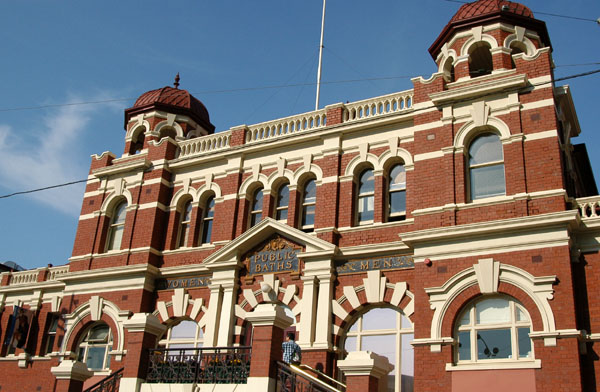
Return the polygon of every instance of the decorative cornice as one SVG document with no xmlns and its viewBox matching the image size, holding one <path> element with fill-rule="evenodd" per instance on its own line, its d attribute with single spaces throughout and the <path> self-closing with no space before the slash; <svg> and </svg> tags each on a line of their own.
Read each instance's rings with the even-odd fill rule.
<svg viewBox="0 0 600 392">
<path fill-rule="evenodd" d="M 473 99 L 484 96 L 505 91 L 510 91 L 525 87 L 528 85 L 528 80 L 526 75 L 522 74 L 478 83 L 474 83 L 463 87 L 460 87 L 437 93 L 433 93 L 429 95 L 430 98 L 435 105 L 438 106 L 451 103 L 455 101 L 467 99 Z"/>
</svg>

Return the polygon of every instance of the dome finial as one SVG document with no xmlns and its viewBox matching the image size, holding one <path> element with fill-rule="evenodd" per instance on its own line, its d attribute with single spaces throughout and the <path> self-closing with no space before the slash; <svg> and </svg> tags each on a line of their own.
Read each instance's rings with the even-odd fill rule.
<svg viewBox="0 0 600 392">
<path fill-rule="evenodd" d="M 180 72 L 178 72 L 175 78 L 174 86 L 177 90 L 179 86 L 179 84 L 180 78 L 179 73 Z"/>
</svg>

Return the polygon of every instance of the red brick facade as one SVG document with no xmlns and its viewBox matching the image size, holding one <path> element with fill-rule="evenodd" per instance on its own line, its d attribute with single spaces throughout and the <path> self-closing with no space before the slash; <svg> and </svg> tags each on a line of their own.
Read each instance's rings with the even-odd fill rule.
<svg viewBox="0 0 600 392">
<path fill-rule="evenodd" d="M 123 328 L 134 314 L 147 314 L 168 329 L 183 319 L 196 321 L 203 332 L 203 347 L 253 345 L 250 377 L 277 377 L 273 359 L 280 357 L 283 329 L 262 325 L 253 331 L 246 317 L 261 303 L 274 301 L 292 310 L 305 364 L 341 380 L 336 361 L 343 359 L 347 330 L 371 308 L 395 308 L 411 321 L 413 337 L 413 391 L 463 390 L 478 387 L 487 378 L 491 392 L 506 387 L 494 381 L 514 377 L 526 390 L 549 391 L 595 390 L 600 374 L 595 351 L 600 335 L 600 272 L 596 228 L 600 218 L 600 198 L 572 191 L 586 188 L 577 182 L 594 182 L 591 173 L 576 171 L 570 137 L 579 132 L 576 118 L 569 114 L 570 93 L 559 94 L 553 83 L 552 57 L 544 26 L 530 17 L 491 10 L 485 20 L 454 18 L 430 51 L 441 70 L 429 79 L 414 78 L 412 90 L 358 102 L 332 105 L 320 111 L 213 134 L 207 115 L 182 106 L 171 114 L 156 101 L 151 111 L 135 106 L 129 110 L 124 155 L 119 158 L 109 152 L 93 158 L 70 262 L 67 266 L 0 274 L 0 339 L 6 341 L 15 308 L 30 309 L 33 315 L 27 344 L 11 353 L 4 343 L 0 352 L 0 392 L 80 390 L 83 382 L 58 380 L 51 371 L 61 359 L 76 358 L 89 327 L 104 323 L 111 329 L 110 364 L 85 382 L 86 387 L 124 367 L 123 379 L 139 388 L 149 371 L 148 352 L 168 336 L 157 330 Z M 486 298 L 508 298 L 528 312 L 532 355 L 526 359 L 474 361 L 458 358 L 458 323 L 464 308 Z M 502 150 L 503 194 L 480 198 L 471 195 L 474 166 L 469 159 L 471 144 L 482 134 L 496 135 Z M 272 265 L 267 272 L 250 271 L 250 259 L 268 247 L 276 238 L 283 238 L 298 256 L 297 271 Z M 394 222 L 389 216 L 391 169 L 396 164 L 405 165 L 405 216 Z M 373 170 L 372 221 L 359 223 L 359 174 Z M 301 231 L 305 185 L 310 178 L 317 182 L 314 229 Z M 469 76 L 469 55 L 478 45 L 490 46 L 490 70 L 483 76 Z M 106 251 L 113 240 L 115 207 L 124 201 L 128 206 L 118 248 Z M 254 192 L 263 189 L 262 222 L 251 228 L 249 217 Z M 286 182 L 290 189 L 286 221 L 275 221 L 279 190 Z M 352 378 L 347 391 L 376 390 L 377 379 L 368 376 Z M 179 247 L 183 205 L 193 203 L 187 243 Z M 202 244 L 208 198 L 215 200 L 210 243 Z M 137 155 L 130 152 L 133 129 L 145 128 L 144 147 Z M 397 257 L 411 262 L 391 269 L 376 260 Z M 52 315 L 60 315 L 53 345 L 48 348 Z M 527 52 L 512 55 L 512 42 L 518 42 Z M 354 274 L 340 272 L 353 263 L 361 267 Z M 191 286 L 197 277 L 207 278 L 207 285 Z M 178 136 L 159 139 L 167 127 Z M 265 284 L 276 297 L 268 300 Z M 444 70 L 449 60 L 454 71 Z"/>
</svg>

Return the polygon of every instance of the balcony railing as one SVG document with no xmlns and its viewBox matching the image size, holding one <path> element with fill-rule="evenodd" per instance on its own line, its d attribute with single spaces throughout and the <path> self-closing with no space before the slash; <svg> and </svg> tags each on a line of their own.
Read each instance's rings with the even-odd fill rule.
<svg viewBox="0 0 600 392">
<path fill-rule="evenodd" d="M 150 350 L 149 357 L 149 367 L 146 382 L 153 383 L 182 384 L 186 383 L 207 384 L 245 384 L 249 375 L 250 365 L 251 347 L 213 347 L 209 348 L 183 348 L 171 349 L 159 348 Z"/>
<path fill-rule="evenodd" d="M 345 385 L 335 382 L 340 385 L 333 386 L 326 383 L 328 382 L 335 381 L 327 376 L 327 382 L 322 380 L 308 373 L 302 369 L 302 365 L 298 366 L 289 364 L 277 360 L 277 381 L 276 392 L 342 392 L 342 390 L 336 387 L 341 387 L 345 389 Z"/>
<path fill-rule="evenodd" d="M 576 199 L 576 206 L 583 221 L 587 220 L 600 217 L 600 196 L 592 196 L 590 197 L 580 198 Z"/>
</svg>

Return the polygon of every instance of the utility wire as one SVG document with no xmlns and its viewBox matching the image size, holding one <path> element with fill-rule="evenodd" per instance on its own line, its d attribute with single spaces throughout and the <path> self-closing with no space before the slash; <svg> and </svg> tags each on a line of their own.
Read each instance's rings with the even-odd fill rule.
<svg viewBox="0 0 600 392">
<path fill-rule="evenodd" d="M 573 16 L 564 15 L 551 13 L 536 11 L 531 10 L 536 14 L 545 15 L 570 19 L 585 21 L 597 23 L 600 23 L 599 20 L 592 19 Z M 471 3 L 467 1 L 457 0 L 444 0 L 442 1 L 457 3 L 462 4 L 466 4 Z"/>
<path fill-rule="evenodd" d="M 600 73 L 600 68 L 592 71 L 570 75 L 545 82 L 541 82 L 524 87 L 523 90 L 529 89 L 532 87 L 538 87 L 543 85 L 576 78 L 587 76 L 594 74 Z M 86 179 L 45 187 L 26 191 L 22 191 L 0 196 L 0 199 L 6 198 L 18 195 L 27 194 L 51 189 L 61 187 L 67 186 L 79 183 L 85 182 L 88 180 Z M 413 110 L 412 114 L 413 113 L 434 108 L 437 106 L 435 105 L 431 105 L 429 106 L 420 108 Z M 460 103 L 465 102 L 472 101 L 472 98 L 465 98 L 465 99 L 456 101 L 455 103 Z M 494 92 L 482 96 L 498 95 L 498 92 Z"/>
<path fill-rule="evenodd" d="M 6 198 L 18 195 L 26 194 L 47 190 L 62 187 L 80 183 L 86 182 L 89 180 L 85 179 L 83 180 L 79 180 L 65 183 L 56 185 L 49 186 L 41 188 L 30 190 L 17 192 L 0 196 L 0 199 Z"/>
<path fill-rule="evenodd" d="M 53 104 L 34 106 L 28 106 L 9 108 L 0 108 L 0 112 L 21 111 L 73 106 L 97 104 L 101 104 L 114 102 L 133 101 L 138 97 L 131 97 L 129 98 L 119 98 L 103 100 L 89 101 L 82 101 L 69 103 Z M 260 86 L 240 88 L 230 89 L 208 90 L 199 91 L 190 93 L 193 95 L 225 93 L 248 91 L 252 91 L 287 88 L 312 86 L 316 85 L 316 82 L 307 82 L 305 83 L 300 83 L 276 85 Z M 354 83 L 378 81 L 404 79 L 412 79 L 416 75 L 400 75 L 396 76 L 379 77 L 356 79 L 351 79 L 321 82 L 321 84 L 339 84 Z M 554 68 L 565 67 L 585 66 L 596 65 L 600 65 L 600 62 L 594 62 L 590 63 L 558 65 Z"/>
</svg>

